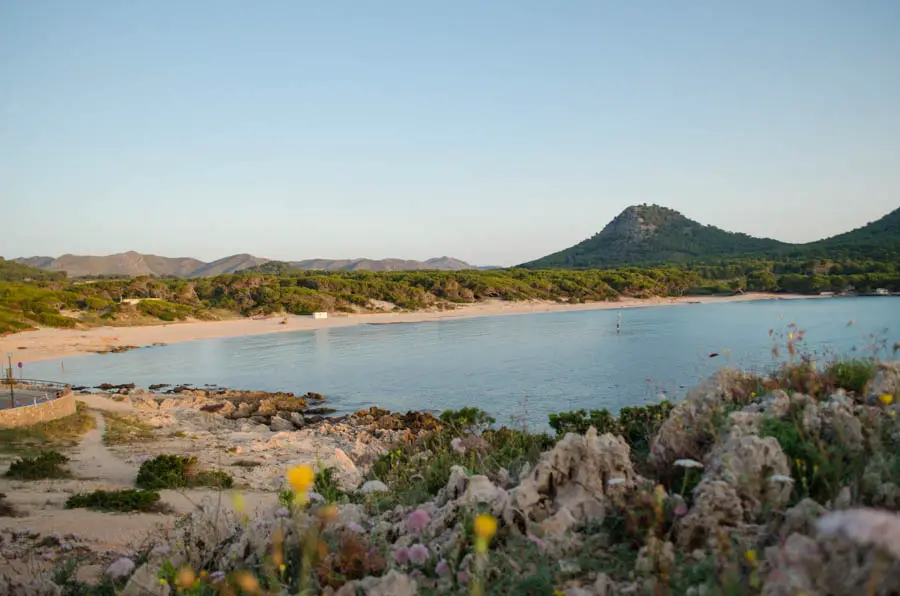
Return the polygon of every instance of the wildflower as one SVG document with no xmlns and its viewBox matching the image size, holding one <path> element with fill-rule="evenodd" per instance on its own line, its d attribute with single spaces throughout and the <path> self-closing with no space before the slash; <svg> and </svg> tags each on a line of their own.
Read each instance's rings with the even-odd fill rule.
<svg viewBox="0 0 900 596">
<path fill-rule="evenodd" d="M 758 566 L 758 559 L 756 550 L 750 549 L 745 552 L 745 557 L 749 565 L 754 568 Z"/>
<path fill-rule="evenodd" d="M 183 588 L 188 588 L 194 585 L 197 581 L 197 577 L 194 571 L 189 567 L 182 567 L 179 571 L 177 577 L 177 584 Z"/>
<path fill-rule="evenodd" d="M 416 544 L 408 549 L 408 557 L 410 562 L 415 565 L 423 565 L 427 560 L 430 555 L 428 548 L 422 544 Z"/>
<path fill-rule="evenodd" d="M 286 475 L 287 480 L 296 493 L 300 494 L 308 492 L 314 483 L 314 472 L 310 466 L 303 464 L 289 469 Z"/>
<path fill-rule="evenodd" d="M 608 486 L 612 486 L 619 485 L 624 483 L 628 480 L 627 479 L 623 477 L 614 477 L 616 478 L 612 478 L 608 479 L 607 484 Z"/>
<path fill-rule="evenodd" d="M 475 551 L 481 553 L 485 553 L 488 549 L 489 544 L 497 529 L 497 520 L 490 515 L 485 514 L 481 514 L 476 517 L 474 524 L 474 531 L 476 538 Z"/>
<path fill-rule="evenodd" d="M 105 575 L 118 579 L 129 577 L 135 568 L 135 563 L 130 559 L 126 557 L 122 557 L 113 562 L 106 570 Z"/>
<path fill-rule="evenodd" d="M 243 591 L 249 594 L 255 594 L 259 592 L 260 586 L 258 579 L 252 574 L 246 571 L 241 571 L 235 574 L 235 582 Z"/>
<path fill-rule="evenodd" d="M 794 479 L 789 476 L 777 474 L 772 476 L 768 479 L 770 482 L 791 484 L 794 483 Z"/>
<path fill-rule="evenodd" d="M 469 576 L 468 572 L 464 571 L 461 571 L 457 572 L 457 580 L 460 584 L 465 585 L 467 585 L 469 581 Z"/>
<path fill-rule="evenodd" d="M 451 440 L 451 446 L 457 453 L 464 454 L 466 451 L 466 447 L 463 443 L 462 439 L 458 437 Z"/>
<path fill-rule="evenodd" d="M 407 520 L 407 526 L 410 532 L 417 533 L 424 529 L 431 522 L 429 513 L 422 509 L 417 509 L 411 513 Z"/>
<path fill-rule="evenodd" d="M 674 462 L 674 466 L 686 468 L 703 468 L 704 466 L 701 462 L 691 459 L 679 459 Z"/>
<path fill-rule="evenodd" d="M 215 571 L 209 575 L 209 578 L 212 583 L 218 583 L 224 580 L 226 576 L 225 572 L 221 571 Z"/>
<path fill-rule="evenodd" d="M 530 534 L 527 535 L 528 540 L 535 544 L 538 548 L 543 549 L 546 547 L 546 543 L 538 537 Z"/>
<path fill-rule="evenodd" d="M 275 517 L 281 517 L 283 518 L 290 517 L 290 511 L 289 509 L 284 507 L 279 507 L 275 512 Z"/>
<path fill-rule="evenodd" d="M 365 529 L 359 524 L 355 522 L 351 522 L 346 524 L 345 528 L 351 532 L 359 534 L 365 532 Z"/>
<path fill-rule="evenodd" d="M 324 498 L 320 493 L 313 491 L 308 491 L 307 495 L 310 501 L 317 502 L 324 502 Z"/>
<path fill-rule="evenodd" d="M 674 510 L 674 515 L 677 517 L 681 517 L 685 516 L 688 512 L 687 506 L 683 503 L 679 503 Z"/>
<path fill-rule="evenodd" d="M 409 549 L 405 547 L 399 547 L 394 553 L 394 557 L 396 562 L 401 565 L 405 564 L 409 562 Z"/>
<path fill-rule="evenodd" d="M 160 585 L 164 586 L 168 585 L 168 581 L 164 578 L 159 578 L 159 580 L 158 580 Z"/>
<path fill-rule="evenodd" d="M 232 499 L 234 508 L 237 513 L 242 514 L 244 513 L 246 507 L 246 503 L 244 498 L 242 494 L 238 492 L 233 495 Z"/>
<path fill-rule="evenodd" d="M 850 509 L 828 513 L 820 518 L 816 525 L 820 534 L 829 535 L 841 534 L 860 545 L 873 545 L 881 548 L 889 553 L 895 558 L 900 559 L 900 516 L 887 512 L 870 509 Z"/>
<path fill-rule="evenodd" d="M 879 401 L 886 406 L 888 406 L 892 404 L 894 400 L 894 398 L 892 394 L 883 394 L 879 396 Z"/>
<path fill-rule="evenodd" d="M 441 559 L 435 567 L 435 573 L 440 577 L 445 577 L 449 575 L 450 571 L 449 565 L 447 563 L 444 559 Z"/>
</svg>

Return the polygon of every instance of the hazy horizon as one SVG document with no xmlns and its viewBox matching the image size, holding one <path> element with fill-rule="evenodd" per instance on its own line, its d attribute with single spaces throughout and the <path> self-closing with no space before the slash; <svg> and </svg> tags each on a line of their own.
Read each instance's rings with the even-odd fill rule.
<svg viewBox="0 0 900 596">
<path fill-rule="evenodd" d="M 900 206 L 900 5 L 892 0 L 764 2 L 748 4 L 577 1 L 557 6 L 531 0 L 435 5 L 396 0 L 376 6 L 272 0 L 254 5 L 230 1 L 156 2 L 0 2 L 0 195 L 5 219 L 0 252 L 6 258 L 138 252 L 208 261 L 240 253 L 281 260 L 320 258 L 425 259 L 447 255 L 478 265 L 515 265 L 564 249 L 593 235 L 628 205 L 658 202 L 704 224 L 788 242 L 808 242 L 860 227 Z"/>
</svg>

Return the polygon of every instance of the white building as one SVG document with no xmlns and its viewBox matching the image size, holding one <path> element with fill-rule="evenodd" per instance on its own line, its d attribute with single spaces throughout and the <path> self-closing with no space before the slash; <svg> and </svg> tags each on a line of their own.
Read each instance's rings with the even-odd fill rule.
<svg viewBox="0 0 900 596">
<path fill-rule="evenodd" d="M 323 311 L 321 312 L 314 312 L 311 316 L 315 319 L 325 319 L 328 317 L 328 313 Z"/>
<path fill-rule="evenodd" d="M 874 291 L 875 295 L 889 295 L 889 290 L 885 288 L 878 288 Z"/>
</svg>

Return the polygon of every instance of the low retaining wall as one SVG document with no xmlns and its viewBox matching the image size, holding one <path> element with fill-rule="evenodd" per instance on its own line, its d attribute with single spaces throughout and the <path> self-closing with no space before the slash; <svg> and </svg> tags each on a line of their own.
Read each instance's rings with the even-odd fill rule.
<svg viewBox="0 0 900 596">
<path fill-rule="evenodd" d="M 29 426 L 42 422 L 58 419 L 75 414 L 76 410 L 76 402 L 75 395 L 70 392 L 62 397 L 35 405 L 20 406 L 10 409 L 0 410 L 0 428 L 5 428 Z"/>
</svg>

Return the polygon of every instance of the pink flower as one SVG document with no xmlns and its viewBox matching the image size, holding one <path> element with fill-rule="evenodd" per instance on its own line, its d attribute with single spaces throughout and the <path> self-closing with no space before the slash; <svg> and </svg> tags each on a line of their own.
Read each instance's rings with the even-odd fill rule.
<svg viewBox="0 0 900 596">
<path fill-rule="evenodd" d="M 411 513 L 407 520 L 407 526 L 410 532 L 417 533 L 423 530 L 430 522 L 430 516 L 427 511 L 421 509 L 417 509 Z"/>
<path fill-rule="evenodd" d="M 429 551 L 426 546 L 420 544 L 416 544 L 408 549 L 408 558 L 411 563 L 415 565 L 422 565 L 426 562 L 430 555 Z"/>
<path fill-rule="evenodd" d="M 538 548 L 543 549 L 547 546 L 544 541 L 538 537 L 530 534 L 527 537 L 529 541 L 535 544 Z"/>
<path fill-rule="evenodd" d="M 349 531 L 357 534 L 365 532 L 364 528 L 359 524 L 355 522 L 351 522 L 346 524 L 345 528 Z"/>
<path fill-rule="evenodd" d="M 465 571 L 459 571 L 457 574 L 457 580 L 460 584 L 465 585 L 467 585 L 469 581 L 469 574 Z"/>
<path fill-rule="evenodd" d="M 399 547 L 394 553 L 394 557 L 397 563 L 402 565 L 409 562 L 409 549 L 405 547 Z"/>
<path fill-rule="evenodd" d="M 466 447 L 463 443 L 462 439 L 458 437 L 451 440 L 451 447 L 460 454 L 464 454 L 466 451 Z"/>
<path fill-rule="evenodd" d="M 441 559 L 437 564 L 435 568 L 435 573 L 440 577 L 445 577 L 450 574 L 450 570 L 449 566 L 445 560 Z"/>
<path fill-rule="evenodd" d="M 688 507 L 683 503 L 679 503 L 676 507 L 673 514 L 677 517 L 682 517 L 688 513 Z"/>
</svg>

